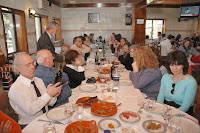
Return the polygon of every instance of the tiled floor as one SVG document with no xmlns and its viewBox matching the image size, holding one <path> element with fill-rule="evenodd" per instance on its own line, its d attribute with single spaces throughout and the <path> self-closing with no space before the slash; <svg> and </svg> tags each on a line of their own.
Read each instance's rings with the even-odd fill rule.
<svg viewBox="0 0 200 133">
<path fill-rule="evenodd" d="M 2 81 L 2 79 L 0 79 L 0 92 L 3 92 Z"/>
</svg>

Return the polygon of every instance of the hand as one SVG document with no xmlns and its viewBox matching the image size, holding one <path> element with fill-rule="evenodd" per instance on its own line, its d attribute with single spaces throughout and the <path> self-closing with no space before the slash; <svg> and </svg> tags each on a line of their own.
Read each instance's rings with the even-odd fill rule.
<svg viewBox="0 0 200 133">
<path fill-rule="evenodd" d="M 120 45 L 120 43 L 118 44 L 114 47 L 118 49 Z"/>
<path fill-rule="evenodd" d="M 132 64 L 133 72 L 138 72 L 138 67 L 135 60 Z"/>
<path fill-rule="evenodd" d="M 0 129 L 0 133 L 8 133 L 12 127 L 11 122 L 12 121 L 7 120 L 4 126 L 3 127 L 4 121 L 1 122 Z"/>
<path fill-rule="evenodd" d="M 47 89 L 46 92 L 50 97 L 54 97 L 58 95 L 61 93 L 61 89 L 63 85 L 60 85 L 60 82 L 59 82 L 53 85 L 53 84 L 50 84 L 47 86 Z M 60 86 L 59 86 L 60 85 Z"/>
</svg>

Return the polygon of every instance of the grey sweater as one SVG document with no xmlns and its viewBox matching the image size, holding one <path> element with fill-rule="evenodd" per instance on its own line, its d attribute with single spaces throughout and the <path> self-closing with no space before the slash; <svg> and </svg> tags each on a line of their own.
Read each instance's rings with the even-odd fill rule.
<svg viewBox="0 0 200 133">
<path fill-rule="evenodd" d="M 156 69 L 152 68 L 146 68 L 148 69 L 144 69 L 141 73 L 140 75 L 139 72 L 133 73 L 135 72 L 130 72 L 130 73 L 129 77 L 133 84 L 135 88 L 142 90 L 140 91 L 146 94 L 148 96 L 146 97 L 151 97 L 157 99 L 157 98 L 159 91 L 161 83 L 162 74 L 159 68 Z"/>
</svg>

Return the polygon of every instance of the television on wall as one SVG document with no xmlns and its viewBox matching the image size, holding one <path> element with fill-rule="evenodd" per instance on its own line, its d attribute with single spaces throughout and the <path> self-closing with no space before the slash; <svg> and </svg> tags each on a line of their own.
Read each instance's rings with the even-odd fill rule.
<svg viewBox="0 0 200 133">
<path fill-rule="evenodd" d="M 181 13 L 180 17 L 198 17 L 199 15 L 199 10 L 200 6 L 182 6 L 181 9 Z"/>
</svg>

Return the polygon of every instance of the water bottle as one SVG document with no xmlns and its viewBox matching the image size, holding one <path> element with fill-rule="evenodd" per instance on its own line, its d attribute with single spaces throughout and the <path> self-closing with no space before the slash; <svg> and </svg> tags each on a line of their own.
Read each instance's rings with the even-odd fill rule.
<svg viewBox="0 0 200 133">
<path fill-rule="evenodd" d="M 118 71 L 118 66 L 115 66 L 115 68 L 113 72 L 113 89 L 119 89 L 119 79 L 120 75 Z"/>
<path fill-rule="evenodd" d="M 98 60 L 99 60 L 97 52 L 96 51 L 95 60 L 95 65 L 98 65 Z"/>
</svg>

